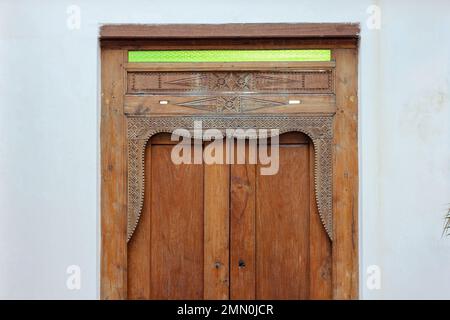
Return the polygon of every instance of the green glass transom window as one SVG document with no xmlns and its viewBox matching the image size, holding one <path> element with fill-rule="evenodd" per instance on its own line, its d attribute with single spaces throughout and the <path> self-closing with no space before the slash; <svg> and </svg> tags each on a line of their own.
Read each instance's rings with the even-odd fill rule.
<svg viewBox="0 0 450 320">
<path fill-rule="evenodd" d="M 297 61 L 331 61 L 331 50 L 154 50 L 150 51 L 128 51 L 128 62 L 158 62 L 162 63 L 177 62 L 261 62 L 276 61 L 280 62 Z"/>
</svg>

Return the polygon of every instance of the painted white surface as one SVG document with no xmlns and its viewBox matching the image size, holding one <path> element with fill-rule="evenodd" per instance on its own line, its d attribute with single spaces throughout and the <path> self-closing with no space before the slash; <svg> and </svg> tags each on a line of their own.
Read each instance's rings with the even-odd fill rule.
<svg viewBox="0 0 450 320">
<path fill-rule="evenodd" d="M 0 0 L 0 298 L 31 298 L 94 299 L 98 297 L 99 277 L 98 248 L 99 215 L 98 160 L 99 119 L 98 88 L 98 28 L 101 23 L 216 23 L 239 22 L 360 22 L 362 27 L 360 55 L 360 254 L 361 298 L 450 298 L 450 239 L 441 238 L 444 212 L 450 201 L 450 105 L 449 99 L 450 75 L 450 1 L 380 1 L 382 23 L 380 31 L 366 28 L 367 10 L 372 1 L 288 0 L 274 2 L 270 0 L 248 1 L 144 1 L 37 1 Z M 66 268 L 73 263 L 81 267 L 81 290 L 66 289 Z M 366 286 L 366 267 L 377 264 L 381 269 L 381 290 L 369 290 Z M 81 29 L 69 30 L 66 25 L 68 6 L 75 4 L 81 8 Z"/>
</svg>

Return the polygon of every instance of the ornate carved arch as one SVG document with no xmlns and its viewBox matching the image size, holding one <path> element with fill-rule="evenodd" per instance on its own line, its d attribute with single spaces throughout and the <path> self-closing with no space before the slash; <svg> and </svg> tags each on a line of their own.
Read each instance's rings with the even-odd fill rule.
<svg viewBox="0 0 450 320">
<path fill-rule="evenodd" d="M 127 232 L 129 241 L 138 223 L 142 208 L 144 196 L 144 153 L 147 142 L 151 136 L 157 133 L 164 132 L 172 133 L 176 128 L 194 129 L 194 121 L 202 121 L 203 129 L 219 129 L 225 136 L 225 130 L 238 128 L 245 129 L 279 129 L 280 134 L 292 131 L 299 131 L 309 136 L 313 143 L 315 156 L 314 173 L 315 190 L 317 206 L 321 221 L 330 239 L 333 240 L 332 195 L 332 154 L 333 132 L 333 115 L 260 115 L 218 116 L 206 115 L 204 116 L 175 116 L 165 117 L 133 116 L 127 117 L 128 165 L 128 206 L 127 210 L 128 218 Z"/>
</svg>

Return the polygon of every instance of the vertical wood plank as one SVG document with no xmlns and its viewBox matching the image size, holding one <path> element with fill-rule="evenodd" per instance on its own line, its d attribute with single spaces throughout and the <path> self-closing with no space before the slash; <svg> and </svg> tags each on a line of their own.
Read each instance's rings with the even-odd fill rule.
<svg viewBox="0 0 450 320">
<path fill-rule="evenodd" d="M 357 72 L 357 49 L 335 49 L 332 54 L 336 61 L 336 98 L 337 110 L 334 122 L 333 194 L 334 230 L 333 253 L 333 298 L 338 299 L 354 299 L 358 297 L 358 176 L 358 153 L 357 149 L 358 141 L 357 125 L 358 121 Z"/>
<path fill-rule="evenodd" d="M 309 299 L 331 299 L 332 295 L 332 279 L 331 266 L 332 262 L 331 255 L 331 242 L 321 222 L 318 210 L 315 196 L 314 175 L 314 149 L 311 141 L 309 145 L 310 189 L 310 239 L 309 243 L 310 247 L 310 268 L 310 286 Z"/>
<path fill-rule="evenodd" d="M 154 145 L 152 149 L 152 156 L 151 213 L 151 299 L 203 299 L 203 284 L 204 248 L 203 165 L 187 164 L 175 165 L 171 159 L 172 145 Z"/>
<path fill-rule="evenodd" d="M 256 243 L 255 222 L 255 210 L 256 164 L 235 164 L 231 166 L 231 208 L 230 217 L 231 221 L 230 268 L 231 275 L 230 294 L 230 299 L 255 299 L 255 265 L 255 247 Z"/>
<path fill-rule="evenodd" d="M 230 166 L 226 164 L 211 164 L 204 166 L 204 193 L 205 227 L 204 274 L 204 299 L 213 299 L 217 300 L 229 298 L 229 192 Z"/>
<path fill-rule="evenodd" d="M 126 136 L 125 119 L 123 115 L 124 77 L 123 64 L 125 60 L 125 50 L 101 49 L 101 80 L 102 84 L 101 105 L 101 127 L 100 131 L 101 151 L 101 280 L 100 293 L 102 299 L 126 299 L 127 295 L 127 214 L 126 210 L 127 200 L 126 173 L 127 169 Z"/>
<path fill-rule="evenodd" d="M 268 176 L 261 176 L 259 170 L 260 164 L 257 168 L 257 181 L 256 186 L 257 198 L 256 221 L 256 283 L 256 299 L 307 299 L 309 291 L 309 166 L 309 154 L 307 145 L 292 145 L 290 146 L 281 146 L 279 152 L 279 171 L 276 175 Z"/>
<path fill-rule="evenodd" d="M 131 239 L 128 244 L 128 299 L 150 299 L 150 264 L 151 254 L 150 241 L 151 223 L 150 219 L 151 213 L 151 185 L 152 181 L 151 176 L 151 143 L 149 142 L 145 152 L 145 194 L 144 201 L 139 223 Z"/>
</svg>

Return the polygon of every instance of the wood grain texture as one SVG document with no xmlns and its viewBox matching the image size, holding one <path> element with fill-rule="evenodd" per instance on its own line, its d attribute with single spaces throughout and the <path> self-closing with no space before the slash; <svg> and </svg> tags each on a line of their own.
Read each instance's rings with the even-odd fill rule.
<svg viewBox="0 0 450 320">
<path fill-rule="evenodd" d="M 347 23 L 247 23 L 245 24 L 237 23 L 231 24 L 146 24 L 127 24 L 105 25 L 100 28 L 100 39 L 153 39 L 157 38 L 170 39 L 176 39 L 225 38 L 305 38 L 326 37 L 349 38 L 358 38 L 360 30 L 359 24 Z"/>
<path fill-rule="evenodd" d="M 128 244 L 128 299 L 150 299 L 150 278 L 151 272 L 150 268 L 151 256 L 151 244 L 150 240 L 151 236 L 151 191 L 152 177 L 151 179 L 152 167 L 151 155 L 152 147 L 152 143 L 153 139 L 151 139 L 148 144 L 145 151 L 145 184 L 146 196 L 144 199 L 143 207 L 139 223 L 132 238 Z"/>
<path fill-rule="evenodd" d="M 230 298 L 242 300 L 255 299 L 256 274 L 255 273 L 256 261 L 255 257 L 256 239 L 255 221 L 256 191 L 256 164 L 249 164 L 248 159 L 246 164 L 235 164 L 231 166 L 231 183 L 230 196 L 231 202 L 230 223 L 231 227 L 230 244 L 230 269 L 231 273 L 230 294 Z"/>
<path fill-rule="evenodd" d="M 279 172 L 275 175 L 269 176 L 260 175 L 258 164 L 256 190 L 257 195 L 256 214 L 256 299 L 307 299 L 309 294 L 309 169 L 309 154 L 307 145 L 292 145 L 279 148 L 280 158 Z"/>
<path fill-rule="evenodd" d="M 334 228 L 333 257 L 333 299 L 356 299 L 358 295 L 358 176 L 358 137 L 357 126 L 358 122 L 357 71 L 357 50 L 346 50 L 338 49 L 333 51 L 333 55 L 336 62 L 336 97 L 337 111 L 334 123 L 334 145 L 333 182 Z"/>
<path fill-rule="evenodd" d="M 229 198 L 229 192 L 230 166 L 226 164 L 209 164 L 204 166 L 204 197 L 205 223 L 204 230 L 205 234 L 204 267 L 204 299 L 213 299 L 217 300 L 229 298 Z"/>
<path fill-rule="evenodd" d="M 101 50 L 101 76 L 102 82 L 101 91 L 101 127 L 100 131 L 101 151 L 101 279 L 100 294 L 102 299 L 126 299 L 127 295 L 127 209 L 127 189 L 126 185 L 127 171 L 127 163 L 125 121 L 123 113 L 124 78 L 125 73 L 123 67 L 126 52 L 122 50 Z"/>
<path fill-rule="evenodd" d="M 190 164 L 175 165 L 171 160 L 171 154 L 172 146 L 164 145 L 156 145 L 152 147 L 151 222 L 151 299 L 203 299 L 204 234 L 203 229 L 204 225 L 203 202 L 203 166 Z"/>
</svg>

